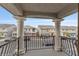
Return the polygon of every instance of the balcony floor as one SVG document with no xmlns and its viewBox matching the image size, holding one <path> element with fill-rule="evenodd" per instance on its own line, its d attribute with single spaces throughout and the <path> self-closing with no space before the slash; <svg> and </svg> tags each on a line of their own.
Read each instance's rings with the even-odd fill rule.
<svg viewBox="0 0 79 59">
<path fill-rule="evenodd" d="M 27 51 L 27 53 L 23 56 L 68 56 L 63 52 L 59 52 L 55 51 L 52 49 L 43 49 L 39 50 L 33 50 Z"/>
</svg>

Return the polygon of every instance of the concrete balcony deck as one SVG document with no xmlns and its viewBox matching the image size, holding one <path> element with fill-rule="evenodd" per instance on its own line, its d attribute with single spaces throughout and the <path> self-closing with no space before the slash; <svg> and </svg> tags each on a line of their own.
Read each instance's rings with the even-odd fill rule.
<svg viewBox="0 0 79 59">
<path fill-rule="evenodd" d="M 68 55 L 63 52 L 58 52 L 52 49 L 41 49 L 39 50 L 33 50 L 27 51 L 27 53 L 22 56 L 66 56 Z"/>
</svg>

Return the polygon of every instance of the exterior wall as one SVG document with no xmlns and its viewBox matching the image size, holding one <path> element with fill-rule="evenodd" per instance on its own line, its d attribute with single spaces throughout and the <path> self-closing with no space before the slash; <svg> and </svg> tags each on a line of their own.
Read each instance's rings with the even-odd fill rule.
<svg viewBox="0 0 79 59">
<path fill-rule="evenodd" d="M 72 37 L 76 37 L 77 35 L 77 33 L 76 28 L 74 29 L 61 29 L 62 36 Z"/>
<path fill-rule="evenodd" d="M 60 36 L 72 37 L 76 37 L 77 35 L 77 28 L 72 29 L 74 28 L 72 27 L 70 27 L 66 26 L 65 28 L 61 28 L 61 35 Z M 41 31 L 40 35 L 44 35 L 48 34 L 49 36 L 53 36 L 51 35 L 55 36 L 55 29 L 53 28 L 49 28 L 48 26 L 48 29 L 44 27 L 39 27 L 40 29 L 40 33 Z M 51 27 L 53 27 L 52 25 Z M 43 29 L 42 30 L 42 28 L 43 28 Z"/>
<path fill-rule="evenodd" d="M 41 29 L 41 35 L 48 36 L 53 36 L 55 31 L 54 31 L 51 29 Z"/>
<path fill-rule="evenodd" d="M 5 37 L 6 35 L 6 33 L 4 32 L 0 32 L 0 37 Z"/>
<path fill-rule="evenodd" d="M 38 29 L 34 28 L 30 27 L 31 28 L 24 28 L 25 33 L 24 31 L 24 36 L 36 36 L 38 31 L 36 30 Z"/>
<path fill-rule="evenodd" d="M 17 32 L 13 32 L 12 35 L 12 37 L 17 37 Z"/>
<path fill-rule="evenodd" d="M 27 27 L 25 27 L 24 30 L 24 36 L 37 36 L 38 31 L 35 27 L 34 30 L 33 30 L 32 26 L 31 28 Z M 12 33 L 12 37 L 17 37 L 17 31 L 15 31 Z"/>
<path fill-rule="evenodd" d="M 0 37 L 4 37 L 2 38 L 6 37 L 7 33 L 5 30 L 0 30 Z"/>
<path fill-rule="evenodd" d="M 16 26 L 13 24 L 0 24 L 0 37 L 4 37 L 2 38 L 7 37 L 11 37 L 12 35 L 13 28 Z"/>
</svg>

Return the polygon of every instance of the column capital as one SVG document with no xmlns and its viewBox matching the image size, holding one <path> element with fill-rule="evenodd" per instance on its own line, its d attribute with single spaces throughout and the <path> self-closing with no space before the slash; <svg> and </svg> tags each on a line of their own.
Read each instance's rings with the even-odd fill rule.
<svg viewBox="0 0 79 59">
<path fill-rule="evenodd" d="M 60 22 L 64 20 L 64 19 L 59 18 L 55 18 L 54 17 L 53 22 L 58 22 L 56 21 Z"/>
<path fill-rule="evenodd" d="M 25 20 L 25 17 L 21 16 L 15 16 L 13 17 L 17 19 L 15 20 Z"/>
</svg>

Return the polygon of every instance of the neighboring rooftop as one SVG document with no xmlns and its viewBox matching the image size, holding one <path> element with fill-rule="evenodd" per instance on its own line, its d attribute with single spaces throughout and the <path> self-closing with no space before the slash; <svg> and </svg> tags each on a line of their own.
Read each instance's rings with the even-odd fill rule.
<svg viewBox="0 0 79 59">
<path fill-rule="evenodd" d="M 77 29 L 77 27 L 75 26 L 61 26 L 62 29 Z"/>
<path fill-rule="evenodd" d="M 51 28 L 51 29 L 55 28 L 55 26 L 49 25 L 38 25 L 39 28 Z M 62 29 L 76 29 L 78 27 L 74 26 L 61 26 Z"/>
<path fill-rule="evenodd" d="M 46 29 L 50 28 L 53 29 L 55 27 L 51 25 L 38 25 L 38 27 L 44 29 L 45 28 Z"/>
<path fill-rule="evenodd" d="M 3 30 L 14 27 L 14 30 L 16 30 L 16 25 L 12 24 L 0 24 L 0 30 Z M 45 29 L 50 29 L 48 28 L 54 29 L 55 27 L 56 26 L 48 25 L 38 25 L 37 29 L 38 28 Z M 77 29 L 77 27 L 75 26 L 61 26 L 62 29 Z M 36 27 L 28 25 L 25 25 L 25 28 L 36 28 Z"/>
</svg>

